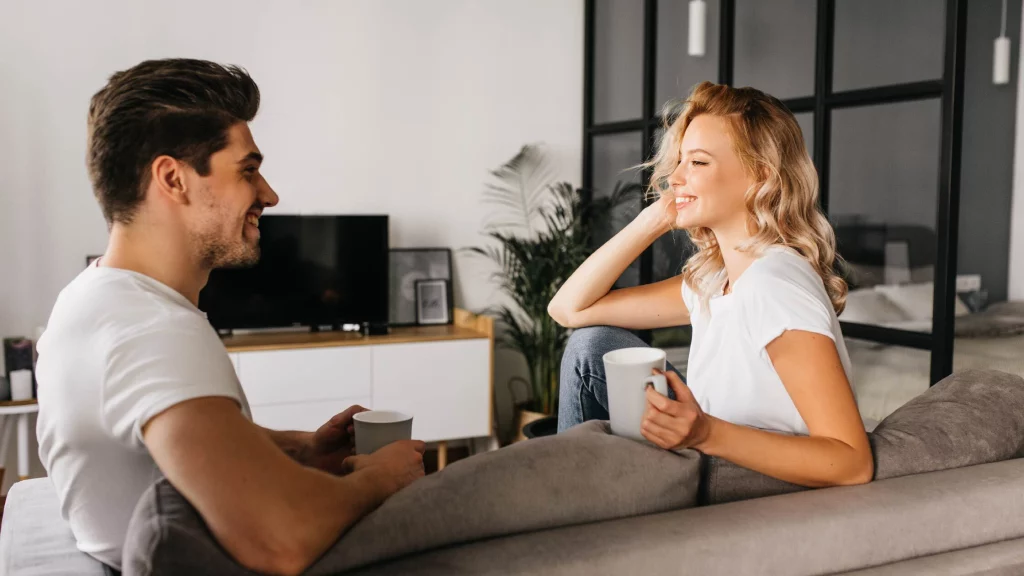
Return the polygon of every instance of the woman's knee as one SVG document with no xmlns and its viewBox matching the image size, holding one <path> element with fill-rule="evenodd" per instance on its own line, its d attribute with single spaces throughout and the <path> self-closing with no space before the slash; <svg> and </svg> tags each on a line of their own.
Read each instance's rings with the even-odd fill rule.
<svg viewBox="0 0 1024 576">
<path fill-rule="evenodd" d="M 625 329 L 606 326 L 594 326 L 577 329 L 570 335 L 565 350 L 564 362 L 570 360 L 590 359 L 595 357 L 599 358 L 608 352 L 624 348 L 640 346 L 648 346 L 639 337 Z"/>
</svg>

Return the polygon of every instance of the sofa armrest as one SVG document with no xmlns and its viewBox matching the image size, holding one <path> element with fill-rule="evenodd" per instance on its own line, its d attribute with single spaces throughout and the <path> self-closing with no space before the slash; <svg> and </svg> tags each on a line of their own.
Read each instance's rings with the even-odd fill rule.
<svg viewBox="0 0 1024 576">
<path fill-rule="evenodd" d="M 12 486 L 7 496 L 2 526 L 0 530 L 0 574 L 7 576 L 35 576 L 43 574 L 73 574 L 87 576 L 104 576 L 107 570 L 103 564 L 78 550 L 75 539 L 66 521 L 62 518 L 57 494 L 49 478 L 23 480 Z"/>
</svg>

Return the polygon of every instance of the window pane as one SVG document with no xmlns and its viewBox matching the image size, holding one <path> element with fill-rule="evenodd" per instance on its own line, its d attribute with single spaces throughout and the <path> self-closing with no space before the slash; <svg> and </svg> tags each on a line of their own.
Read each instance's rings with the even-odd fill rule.
<svg viewBox="0 0 1024 576">
<path fill-rule="evenodd" d="M 736 16 L 734 67 L 735 86 L 751 86 L 781 99 L 814 95 L 816 19 L 816 0 L 738 0 L 735 6 Z"/>
<path fill-rule="evenodd" d="M 684 263 L 696 251 L 684 230 L 676 230 L 665 235 L 656 241 L 653 247 L 653 281 L 656 282 L 680 275 Z M 691 330 L 689 326 L 676 327 L 653 330 L 651 343 L 653 347 L 664 348 L 670 348 L 690 346 Z M 685 375 L 685 353 L 681 353 L 672 363 L 679 371 Z M 679 298 L 682 299 L 680 283 L 680 291 Z"/>
<path fill-rule="evenodd" d="M 594 6 L 595 11 L 594 64 L 594 122 L 601 123 L 642 118 L 643 64 L 643 3 L 632 0 L 596 0 Z"/>
<path fill-rule="evenodd" d="M 690 325 L 677 327 L 652 330 L 651 346 L 665 350 L 668 362 L 686 378 L 686 373 L 689 348 L 692 337 L 692 329 Z"/>
<path fill-rule="evenodd" d="M 808 153 L 813 158 L 813 148 L 814 144 L 813 140 L 814 136 L 814 112 L 807 112 L 805 113 L 798 113 L 794 115 L 802 131 Z"/>
<path fill-rule="evenodd" d="M 862 419 L 869 429 L 901 406 L 928 389 L 930 369 L 930 351 L 876 343 L 849 338 L 844 338 L 849 353 L 853 375 L 852 384 Z"/>
<path fill-rule="evenodd" d="M 658 3 L 657 26 L 657 42 L 655 107 L 658 112 L 667 101 L 678 99 L 685 99 L 694 85 L 706 80 L 716 82 L 718 77 L 719 11 L 719 0 L 707 0 L 706 37 L 706 50 L 704 56 L 688 56 L 689 0 L 663 0 Z"/>
<path fill-rule="evenodd" d="M 829 201 L 830 218 L 835 226 L 839 251 L 851 267 L 851 291 L 846 310 L 840 318 L 847 321 L 929 332 L 931 328 L 931 284 L 934 274 L 936 237 L 935 228 L 938 187 L 940 126 L 940 101 L 936 99 L 837 110 L 833 112 Z"/>
<path fill-rule="evenodd" d="M 840 91 L 928 80 L 942 79 L 943 71 L 945 11 L 943 0 L 837 0 L 835 6 L 835 30 L 833 91 Z"/>
<path fill-rule="evenodd" d="M 643 161 L 642 152 L 642 133 L 638 132 L 594 136 L 592 144 L 593 155 L 592 172 L 593 193 L 595 197 L 611 196 L 617 184 L 632 183 L 641 183 L 641 170 L 633 168 Z M 630 202 L 615 208 L 609 220 L 594 236 L 597 247 L 604 243 L 635 218 L 639 213 L 641 203 L 638 194 L 636 202 Z M 615 288 L 639 285 L 640 273 L 639 259 L 627 269 L 616 283 Z"/>
<path fill-rule="evenodd" d="M 961 161 L 961 190 L 959 214 L 958 274 L 979 276 L 980 289 L 970 289 L 961 296 L 974 310 L 990 304 L 998 306 L 1008 299 L 1010 268 L 1024 262 L 1018 256 L 1011 266 L 1010 244 L 1012 232 L 1024 232 L 1024 216 L 1015 223 L 1012 215 L 1013 203 L 1015 117 L 1017 89 L 991 83 L 994 31 L 1000 28 L 1001 7 L 999 2 L 969 3 Z M 1010 2 L 1007 6 L 1007 37 L 1020 38 L 1021 2 Z M 1016 86 L 1017 79 L 1014 73 L 1010 86 Z"/>
<path fill-rule="evenodd" d="M 675 230 L 663 236 L 655 242 L 653 256 L 653 281 L 657 282 L 680 274 L 686 261 L 695 250 L 685 231 Z"/>
</svg>

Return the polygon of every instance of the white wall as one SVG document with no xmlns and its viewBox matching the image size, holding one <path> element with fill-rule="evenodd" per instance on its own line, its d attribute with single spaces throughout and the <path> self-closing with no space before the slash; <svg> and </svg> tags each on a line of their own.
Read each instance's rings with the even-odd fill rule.
<svg viewBox="0 0 1024 576">
<path fill-rule="evenodd" d="M 1017 79 L 1018 83 L 1016 117 L 1016 133 L 1014 153 L 1013 184 L 1011 216 L 1008 283 L 1008 300 L 1024 300 L 1024 58 L 1018 58 L 1018 72 Z M 1022 12 L 1022 22 L 1021 29 L 1024 30 L 1024 12 Z"/>
<path fill-rule="evenodd" d="M 251 129 L 266 158 L 263 171 L 282 198 L 277 213 L 385 213 L 391 215 L 391 246 L 448 246 L 455 249 L 479 243 L 481 223 L 490 210 L 479 202 L 488 171 L 512 156 L 524 142 L 547 142 L 557 177 L 580 184 L 582 118 L 583 0 L 513 0 L 308 0 L 300 2 L 269 0 L 177 0 L 173 3 L 133 0 L 16 0 L 4 4 L 0 33 L 0 335 L 29 335 L 45 321 L 60 289 L 83 267 L 85 254 L 102 253 L 108 236 L 84 169 L 86 114 L 89 99 L 111 73 L 152 57 L 198 57 L 247 67 L 261 89 L 263 106 Z M 456 254 L 456 304 L 473 310 L 491 304 L 496 293 L 479 262 Z M 513 357 L 500 353 L 497 381 L 499 409 L 506 422 L 504 385 Z"/>
</svg>

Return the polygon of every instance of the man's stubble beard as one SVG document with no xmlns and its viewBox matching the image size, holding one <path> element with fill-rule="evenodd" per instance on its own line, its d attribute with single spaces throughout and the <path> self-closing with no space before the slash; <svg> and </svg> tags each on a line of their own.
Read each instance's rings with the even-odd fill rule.
<svg viewBox="0 0 1024 576">
<path fill-rule="evenodd" d="M 243 236 L 234 242 L 229 242 L 212 233 L 197 235 L 194 240 L 194 244 L 200 257 L 201 264 L 205 269 L 228 268 L 241 268 L 253 266 L 259 262 L 261 252 L 258 240 L 250 244 Z"/>
</svg>

